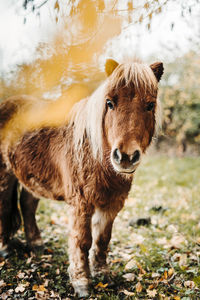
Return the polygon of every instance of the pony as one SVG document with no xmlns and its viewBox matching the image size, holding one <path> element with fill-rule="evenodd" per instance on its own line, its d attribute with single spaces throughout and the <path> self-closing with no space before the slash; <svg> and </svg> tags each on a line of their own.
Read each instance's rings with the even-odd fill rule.
<svg viewBox="0 0 200 300">
<path fill-rule="evenodd" d="M 37 121 L 36 99 L 29 96 L 10 97 L 0 104 L 0 249 L 2 255 L 7 253 L 10 240 L 20 225 L 19 201 L 23 218 L 27 244 L 33 249 L 42 245 L 42 241 L 35 217 L 38 202 L 41 197 L 64 201 L 69 204 L 69 270 L 70 280 L 76 294 L 80 297 L 88 297 L 88 291 L 90 274 L 95 277 L 102 272 L 108 272 L 106 260 L 114 219 L 122 208 L 130 190 L 134 174 L 139 165 L 143 156 L 160 124 L 160 105 L 157 97 L 158 87 L 164 68 L 161 62 L 154 63 L 149 66 L 141 62 L 135 61 L 129 61 L 120 64 L 109 58 L 105 65 L 107 76 L 106 80 L 96 89 L 92 95 L 78 102 L 73 106 L 68 119 L 62 124 L 57 125 L 46 122 L 34 126 L 32 121 L 28 122 L 30 116 Z M 20 194 L 18 188 L 18 182 L 22 187 Z M 27 121 L 19 123 L 21 119 Z"/>
</svg>

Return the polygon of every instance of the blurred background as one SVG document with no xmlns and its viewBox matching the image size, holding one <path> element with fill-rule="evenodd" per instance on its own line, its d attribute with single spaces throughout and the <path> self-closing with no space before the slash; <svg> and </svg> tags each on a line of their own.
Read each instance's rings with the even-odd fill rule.
<svg viewBox="0 0 200 300">
<path fill-rule="evenodd" d="M 67 110 L 76 101 L 90 94 L 100 83 L 105 78 L 104 71 L 105 58 L 112 57 L 120 62 L 128 57 L 137 57 L 148 63 L 156 61 L 163 61 L 165 68 L 165 73 L 160 85 L 160 97 L 163 108 L 163 127 L 155 146 L 162 151 L 170 151 L 180 155 L 187 153 L 198 154 L 200 146 L 200 55 L 200 0 L 194 0 L 78 0 L 0 0 L 0 100 L 15 94 L 26 94 L 56 101 L 56 106 L 52 105 L 53 110 L 63 107 L 63 103 L 67 103 Z"/>
</svg>

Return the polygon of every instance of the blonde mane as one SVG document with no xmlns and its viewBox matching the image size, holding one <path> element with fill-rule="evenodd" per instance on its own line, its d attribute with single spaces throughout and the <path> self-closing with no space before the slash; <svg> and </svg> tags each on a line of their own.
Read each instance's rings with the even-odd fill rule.
<svg viewBox="0 0 200 300">
<path fill-rule="evenodd" d="M 103 121 L 105 109 L 105 98 L 109 90 L 116 89 L 123 86 L 128 86 L 133 84 L 136 92 L 144 95 L 148 92 L 154 95 L 157 91 L 158 82 L 151 68 L 147 65 L 137 62 L 126 63 L 120 64 L 106 80 L 99 87 L 91 96 L 82 100 L 74 105 L 71 112 L 71 119 L 70 124 L 74 126 L 74 147 L 78 157 L 80 160 L 85 136 L 89 138 L 94 158 L 102 159 L 103 125 Z M 157 104 L 155 116 L 156 120 L 156 127 L 155 132 L 156 134 L 161 123 L 161 119 L 160 117 L 161 113 L 159 100 L 157 100 Z"/>
</svg>

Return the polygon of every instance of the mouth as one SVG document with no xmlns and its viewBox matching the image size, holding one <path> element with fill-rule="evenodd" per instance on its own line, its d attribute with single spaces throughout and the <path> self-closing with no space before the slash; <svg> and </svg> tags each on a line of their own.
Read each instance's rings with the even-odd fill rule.
<svg viewBox="0 0 200 300">
<path fill-rule="evenodd" d="M 129 175 L 134 174 L 137 168 L 137 166 L 133 168 L 135 169 L 126 169 L 120 168 L 117 166 L 113 164 L 113 167 L 116 172 L 123 175 L 124 174 L 125 175 Z"/>
<path fill-rule="evenodd" d="M 137 163 L 133 165 L 126 168 L 123 167 L 115 163 L 112 159 L 111 157 L 111 163 L 116 173 L 123 175 L 130 175 L 134 174 L 136 170 L 140 163 L 140 162 Z"/>
<path fill-rule="evenodd" d="M 133 174 L 136 170 L 136 169 L 132 171 L 121 171 L 118 173 L 123 174 Z"/>
</svg>

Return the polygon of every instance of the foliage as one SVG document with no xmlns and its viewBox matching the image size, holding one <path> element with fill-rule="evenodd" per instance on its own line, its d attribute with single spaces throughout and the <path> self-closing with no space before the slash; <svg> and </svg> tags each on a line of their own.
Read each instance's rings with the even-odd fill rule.
<svg viewBox="0 0 200 300">
<path fill-rule="evenodd" d="M 109 261 L 111 268 L 111 278 L 98 277 L 92 280 L 91 298 L 102 299 L 160 299 L 164 300 L 199 299 L 200 295 L 200 273 L 199 269 L 200 243 L 199 237 L 200 231 L 199 217 L 200 213 L 199 203 L 200 199 L 199 191 L 200 187 L 199 177 L 200 167 L 200 158 L 176 158 L 158 157 L 152 156 L 146 157 L 142 165 L 137 172 L 131 192 L 124 208 L 116 219 L 114 226 L 114 230 L 110 246 Z M 42 230 L 42 234 L 46 249 L 44 253 L 33 254 L 28 252 L 25 247 L 17 250 L 13 247 L 12 256 L 0 262 L 0 299 L 73 299 L 73 292 L 67 271 L 68 264 L 67 247 L 68 220 L 67 215 L 68 209 L 65 203 L 50 201 L 42 199 L 37 217 L 39 226 Z M 151 218 L 151 223 L 147 226 L 130 226 L 130 220 L 141 218 Z M 24 234 L 22 230 L 18 234 L 24 244 Z"/>
<path fill-rule="evenodd" d="M 77 101 L 91 93 L 100 83 L 104 79 L 103 64 L 105 60 L 104 52 L 110 55 L 111 42 L 112 38 L 119 35 L 125 27 L 132 23 L 145 23 L 148 29 L 152 28 L 151 23 L 156 14 L 162 13 L 170 2 L 170 0 L 149 0 L 139 1 L 128 0 L 124 1 L 118 0 L 100 0 L 96 1 L 90 0 L 51 0 L 24 0 L 21 9 L 26 20 L 32 15 L 42 18 L 41 10 L 48 8 L 52 13 L 55 24 L 56 34 L 48 44 L 40 44 L 35 54 L 36 59 L 29 65 L 24 64 L 17 67 L 17 71 L 13 71 L 9 79 L 4 73 L 0 79 L 0 99 L 17 94 L 27 94 L 39 97 L 58 99 L 58 104 L 68 101 L 70 107 Z M 186 141 L 200 145 L 200 122 L 199 113 L 200 109 L 198 80 L 199 76 L 199 61 L 198 54 L 191 52 L 169 64 L 164 61 L 165 69 L 161 95 L 164 115 L 163 132 L 165 136 L 180 144 L 185 144 Z M 187 21 L 199 4 L 199 0 L 176 0 L 180 7 L 180 12 Z M 19 1 L 13 0 L 13 5 Z M 171 24 L 172 29 L 175 24 Z"/>
<path fill-rule="evenodd" d="M 190 52 L 185 55 L 166 65 L 165 74 L 161 91 L 161 99 L 163 103 L 163 130 L 165 137 L 174 139 L 178 144 L 188 142 L 200 145 L 200 92 L 199 86 L 200 70 L 200 63 L 199 54 L 192 52 Z"/>
</svg>

